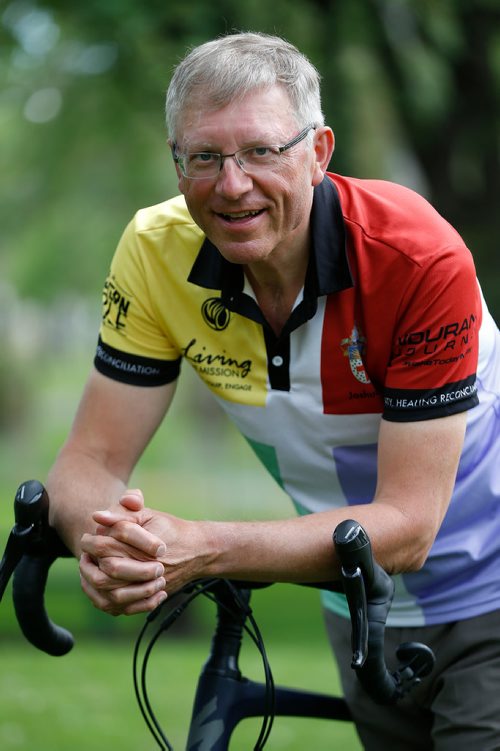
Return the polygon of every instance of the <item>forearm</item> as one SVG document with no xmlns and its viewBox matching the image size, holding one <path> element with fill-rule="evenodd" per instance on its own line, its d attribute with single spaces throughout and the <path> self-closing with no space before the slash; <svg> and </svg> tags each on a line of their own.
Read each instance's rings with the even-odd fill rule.
<svg viewBox="0 0 500 751">
<path fill-rule="evenodd" d="M 382 423 L 379 444 L 378 482 L 374 501 L 370 504 L 350 506 L 279 522 L 216 524 L 208 530 L 214 547 L 212 573 L 218 576 L 281 581 L 319 581 L 338 576 L 339 572 L 332 541 L 332 535 L 337 525 L 345 519 L 354 519 L 365 528 L 371 540 L 374 554 L 380 565 L 390 573 L 418 570 L 424 563 L 446 512 L 452 491 L 465 429 L 466 415 L 460 414 L 438 420 L 406 425 Z"/>
<path fill-rule="evenodd" d="M 117 501 L 125 490 L 125 481 L 100 463 L 96 458 L 72 448 L 64 447 L 49 473 L 46 483 L 50 501 L 49 523 L 57 530 L 60 537 L 77 558 L 81 552 L 80 544 L 83 533 L 95 531 L 96 524 L 92 519 L 92 513 L 98 509 L 106 508 Z"/>
<path fill-rule="evenodd" d="M 205 546 L 205 554 L 200 550 L 200 561 L 205 561 L 203 575 L 263 581 L 305 582 L 339 579 L 340 572 L 332 538 L 336 525 L 347 519 L 354 519 L 366 529 L 372 541 L 374 554 L 382 566 L 392 574 L 418 567 L 426 552 L 427 536 L 422 524 L 422 531 L 395 506 L 381 502 L 349 507 L 279 521 L 251 522 L 194 522 L 195 528 L 199 523 L 200 547 Z M 165 559 L 168 580 L 169 561 Z"/>
<path fill-rule="evenodd" d="M 97 607 L 114 612 L 136 613 L 153 608 L 158 604 L 156 587 L 162 579 L 167 594 L 173 593 L 191 581 L 205 577 L 244 579 L 266 582 L 322 582 L 339 579 L 339 563 L 336 557 L 332 537 L 337 524 L 347 519 L 353 519 L 364 527 L 371 539 L 374 556 L 380 565 L 391 574 L 418 570 L 424 563 L 445 515 L 452 489 L 465 428 L 465 415 L 454 416 L 415 424 L 384 424 L 380 432 L 377 488 L 373 502 L 278 521 L 246 522 L 188 521 L 144 506 L 141 498 L 140 504 L 121 501 L 116 507 L 94 515 L 94 521 L 99 524 L 98 534 L 85 536 L 83 548 L 89 563 L 83 568 L 91 598 Z M 116 587 L 116 581 L 130 582 L 130 586 Z M 163 570 L 154 568 L 154 561 L 162 563 Z M 90 564 L 97 559 L 101 562 L 97 567 Z M 111 594 L 102 594 L 111 588 Z"/>
</svg>

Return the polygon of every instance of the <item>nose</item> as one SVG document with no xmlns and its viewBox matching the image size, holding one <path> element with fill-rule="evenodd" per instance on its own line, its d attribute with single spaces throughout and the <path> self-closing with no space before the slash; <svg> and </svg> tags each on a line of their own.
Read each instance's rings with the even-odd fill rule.
<svg viewBox="0 0 500 751">
<path fill-rule="evenodd" d="M 233 198 L 237 198 L 252 189 L 253 185 L 253 181 L 251 177 L 242 170 L 234 155 L 224 157 L 221 169 L 218 175 L 215 188 L 216 192 L 227 197 Z"/>
</svg>

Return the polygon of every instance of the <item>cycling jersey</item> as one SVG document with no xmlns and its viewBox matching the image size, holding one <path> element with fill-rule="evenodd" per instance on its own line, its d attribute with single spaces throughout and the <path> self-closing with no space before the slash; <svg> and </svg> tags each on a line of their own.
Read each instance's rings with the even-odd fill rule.
<svg viewBox="0 0 500 751">
<path fill-rule="evenodd" d="M 95 362 L 98 371 L 123 382 L 146 386 L 170 382 L 178 377 L 182 359 L 193 367 L 301 514 L 349 504 L 370 503 L 375 491 L 377 468 L 376 450 L 380 420 L 403 421 L 424 420 L 469 410 L 466 436 L 451 505 L 423 570 L 397 577 L 396 594 L 388 625 L 416 625 L 447 622 L 480 614 L 500 607 L 500 583 L 496 563 L 500 554 L 499 481 L 499 401 L 500 345 L 498 332 L 482 299 L 470 253 L 457 233 L 420 195 L 388 182 L 347 178 L 329 174 L 315 190 L 311 220 L 311 252 L 304 287 L 281 334 L 277 338 L 263 317 L 241 266 L 227 262 L 192 220 L 181 196 L 138 212 L 126 230 L 116 252 L 104 290 L 104 312 Z M 346 609 L 341 597 L 327 593 L 324 602 L 339 613 Z"/>
</svg>

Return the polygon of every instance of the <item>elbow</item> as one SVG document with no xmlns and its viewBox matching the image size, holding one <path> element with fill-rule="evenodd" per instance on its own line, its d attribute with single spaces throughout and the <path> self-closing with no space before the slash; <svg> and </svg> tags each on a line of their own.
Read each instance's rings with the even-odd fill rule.
<svg viewBox="0 0 500 751">
<path fill-rule="evenodd" d="M 386 570 L 391 574 L 412 573 L 417 572 L 422 569 L 427 560 L 435 539 L 435 533 L 434 529 L 424 528 L 419 528 L 415 525 L 411 525 L 405 535 L 391 546 L 392 553 L 389 560 L 389 565 Z"/>
<path fill-rule="evenodd" d="M 422 569 L 427 560 L 434 541 L 435 537 L 425 533 L 419 536 L 415 535 L 409 540 L 405 550 L 402 551 L 402 557 L 399 564 L 399 573 L 412 573 L 417 572 Z"/>
<path fill-rule="evenodd" d="M 426 561 L 428 556 L 429 550 L 421 551 L 421 550 L 416 552 L 411 556 L 407 558 L 409 559 L 405 562 L 404 567 L 401 572 L 404 573 L 412 573 L 420 571 L 423 567 Z"/>
</svg>

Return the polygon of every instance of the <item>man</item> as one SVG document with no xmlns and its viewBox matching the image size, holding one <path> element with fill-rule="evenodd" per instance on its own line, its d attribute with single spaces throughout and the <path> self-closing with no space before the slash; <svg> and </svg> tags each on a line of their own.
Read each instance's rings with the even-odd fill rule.
<svg viewBox="0 0 500 751">
<path fill-rule="evenodd" d="M 119 244 L 105 288 L 105 307 L 95 363 L 71 433 L 49 476 L 52 522 L 75 555 L 81 555 L 82 588 L 97 607 L 114 614 L 148 611 L 187 582 L 207 575 L 271 581 L 325 581 L 339 575 L 331 535 L 340 520 L 353 517 L 368 530 L 379 563 L 399 580 L 389 623 L 396 642 L 411 639 L 427 642 L 438 652 L 438 670 L 416 696 L 387 711 L 365 699 L 345 663 L 349 650 L 348 624 L 340 597 L 324 596 L 330 635 L 361 738 L 366 748 L 445 749 L 500 748 L 500 722 L 490 691 L 500 683 L 500 606 L 498 481 L 499 335 L 481 297 L 470 254 L 457 234 L 419 195 L 394 184 L 325 174 L 335 145 L 332 130 L 323 124 L 317 71 L 293 46 L 280 39 L 257 34 L 235 34 L 194 48 L 176 68 L 167 96 L 168 128 L 181 196 L 137 213 Z M 273 522 L 189 521 L 146 508 L 140 490 L 126 490 L 129 475 L 171 403 L 182 359 L 192 366 L 293 501 L 300 515 Z"/>
</svg>

